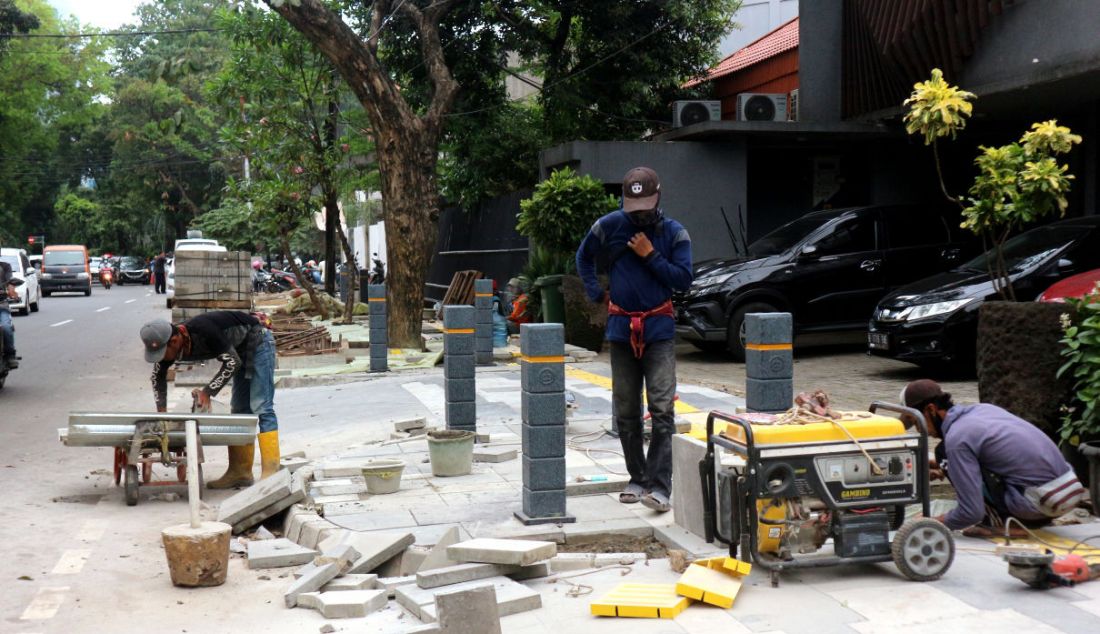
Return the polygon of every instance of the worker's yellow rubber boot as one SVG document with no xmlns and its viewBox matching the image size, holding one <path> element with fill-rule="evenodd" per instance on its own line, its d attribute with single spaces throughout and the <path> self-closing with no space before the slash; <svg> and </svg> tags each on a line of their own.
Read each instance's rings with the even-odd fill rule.
<svg viewBox="0 0 1100 634">
<path fill-rule="evenodd" d="M 278 437 L 278 430 L 258 433 L 262 469 L 261 479 L 271 476 L 279 470 L 281 466 L 280 459 L 280 453 Z"/>
<path fill-rule="evenodd" d="M 254 443 L 244 446 L 228 446 L 229 464 L 227 471 L 222 477 L 206 483 L 207 489 L 227 489 L 239 486 L 251 486 L 254 481 L 252 471 L 255 449 Z"/>
</svg>

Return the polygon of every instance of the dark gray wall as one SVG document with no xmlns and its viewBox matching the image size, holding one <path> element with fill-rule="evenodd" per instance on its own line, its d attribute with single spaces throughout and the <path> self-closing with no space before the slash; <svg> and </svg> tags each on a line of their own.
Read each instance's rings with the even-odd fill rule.
<svg viewBox="0 0 1100 634">
<path fill-rule="evenodd" d="M 980 95 L 1048 82 L 1097 68 L 1100 63 L 1100 5 L 1094 0 L 1043 0 L 1019 2 L 1007 5 L 1003 14 L 994 18 L 981 35 L 981 40 L 974 54 L 966 63 L 958 84 Z"/>
<path fill-rule="evenodd" d="M 804 121 L 841 121 L 842 56 L 841 51 L 843 32 L 843 2 L 839 0 L 801 0 L 799 7 L 799 118 Z"/>
<path fill-rule="evenodd" d="M 635 166 L 649 166 L 657 172 L 662 184 L 662 207 L 669 216 L 681 222 L 688 230 L 692 239 L 693 258 L 697 262 L 720 257 L 728 257 L 735 251 L 719 207 L 723 206 L 736 236 L 741 231 L 737 218 L 738 206 L 747 210 L 746 191 L 746 161 L 743 141 L 715 143 L 673 142 L 597 142 L 575 141 L 544 150 L 540 157 L 540 168 L 543 179 L 555 169 L 568 165 L 583 174 L 589 174 L 620 192 L 623 175 Z"/>
</svg>

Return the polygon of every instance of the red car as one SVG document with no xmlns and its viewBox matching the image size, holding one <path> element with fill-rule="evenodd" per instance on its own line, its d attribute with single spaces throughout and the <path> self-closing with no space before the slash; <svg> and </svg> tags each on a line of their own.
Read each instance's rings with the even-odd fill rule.
<svg viewBox="0 0 1100 634">
<path fill-rule="evenodd" d="M 1100 269 L 1094 269 L 1064 279 L 1052 285 L 1039 295 L 1037 301 L 1044 302 L 1063 302 L 1068 298 L 1080 298 L 1096 290 L 1100 280 Z"/>
</svg>

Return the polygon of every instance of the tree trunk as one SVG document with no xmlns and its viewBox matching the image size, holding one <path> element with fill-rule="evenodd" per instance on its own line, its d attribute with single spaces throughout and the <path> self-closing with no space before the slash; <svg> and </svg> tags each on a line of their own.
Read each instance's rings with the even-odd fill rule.
<svg viewBox="0 0 1100 634">
<path fill-rule="evenodd" d="M 359 280 L 357 263 L 355 259 L 355 255 L 344 231 L 341 224 L 337 224 L 337 232 L 347 263 L 348 284 L 347 285 L 348 292 L 345 298 L 344 321 L 349 324 L 353 322 L 354 310 L 355 306 L 358 300 L 358 284 Z"/>
<path fill-rule="evenodd" d="M 325 251 L 324 256 L 326 264 L 324 279 L 325 292 L 335 296 L 335 274 L 337 229 L 340 223 L 340 213 L 338 205 L 338 196 L 334 187 L 332 175 L 327 173 L 326 177 L 329 184 L 325 193 L 326 222 L 325 231 Z M 325 140 L 324 147 L 330 150 L 337 144 L 337 119 L 339 112 L 335 99 L 329 99 L 328 104 L 328 114 L 325 121 Z"/>
<path fill-rule="evenodd" d="M 392 347 L 422 349 L 421 325 L 425 280 L 437 239 L 438 203 L 434 156 L 417 155 L 417 148 L 435 147 L 418 139 L 388 134 L 378 140 L 389 147 L 389 152 L 380 152 L 379 168 L 382 178 L 383 204 L 385 209 L 387 258 L 390 264 L 386 280 L 389 311 L 389 335 Z"/>
<path fill-rule="evenodd" d="M 329 320 L 327 308 L 318 297 L 311 281 L 306 278 L 292 256 L 288 238 L 284 234 L 281 240 L 284 256 L 300 284 L 305 290 L 309 296 L 315 311 L 317 311 L 323 320 Z"/>
</svg>

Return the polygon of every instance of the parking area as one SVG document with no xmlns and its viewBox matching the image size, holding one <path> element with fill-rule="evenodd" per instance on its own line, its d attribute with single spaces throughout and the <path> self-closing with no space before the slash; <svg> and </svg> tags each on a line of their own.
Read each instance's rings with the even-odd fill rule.
<svg viewBox="0 0 1100 634">
<path fill-rule="evenodd" d="M 922 378 L 935 378 L 952 394 L 957 402 L 978 402 L 977 382 L 972 378 L 967 379 L 931 377 L 919 367 L 906 363 L 866 355 L 866 345 L 849 338 L 848 342 L 834 341 L 826 344 L 797 346 L 795 352 L 795 373 L 794 380 L 796 392 L 823 389 L 828 393 L 836 406 L 843 409 L 865 409 L 875 400 L 897 401 L 902 388 L 910 381 Z M 705 386 L 744 397 L 745 373 L 744 364 L 735 362 L 724 354 L 703 352 L 688 344 L 682 344 L 677 347 L 677 373 L 679 381 Z"/>
</svg>

